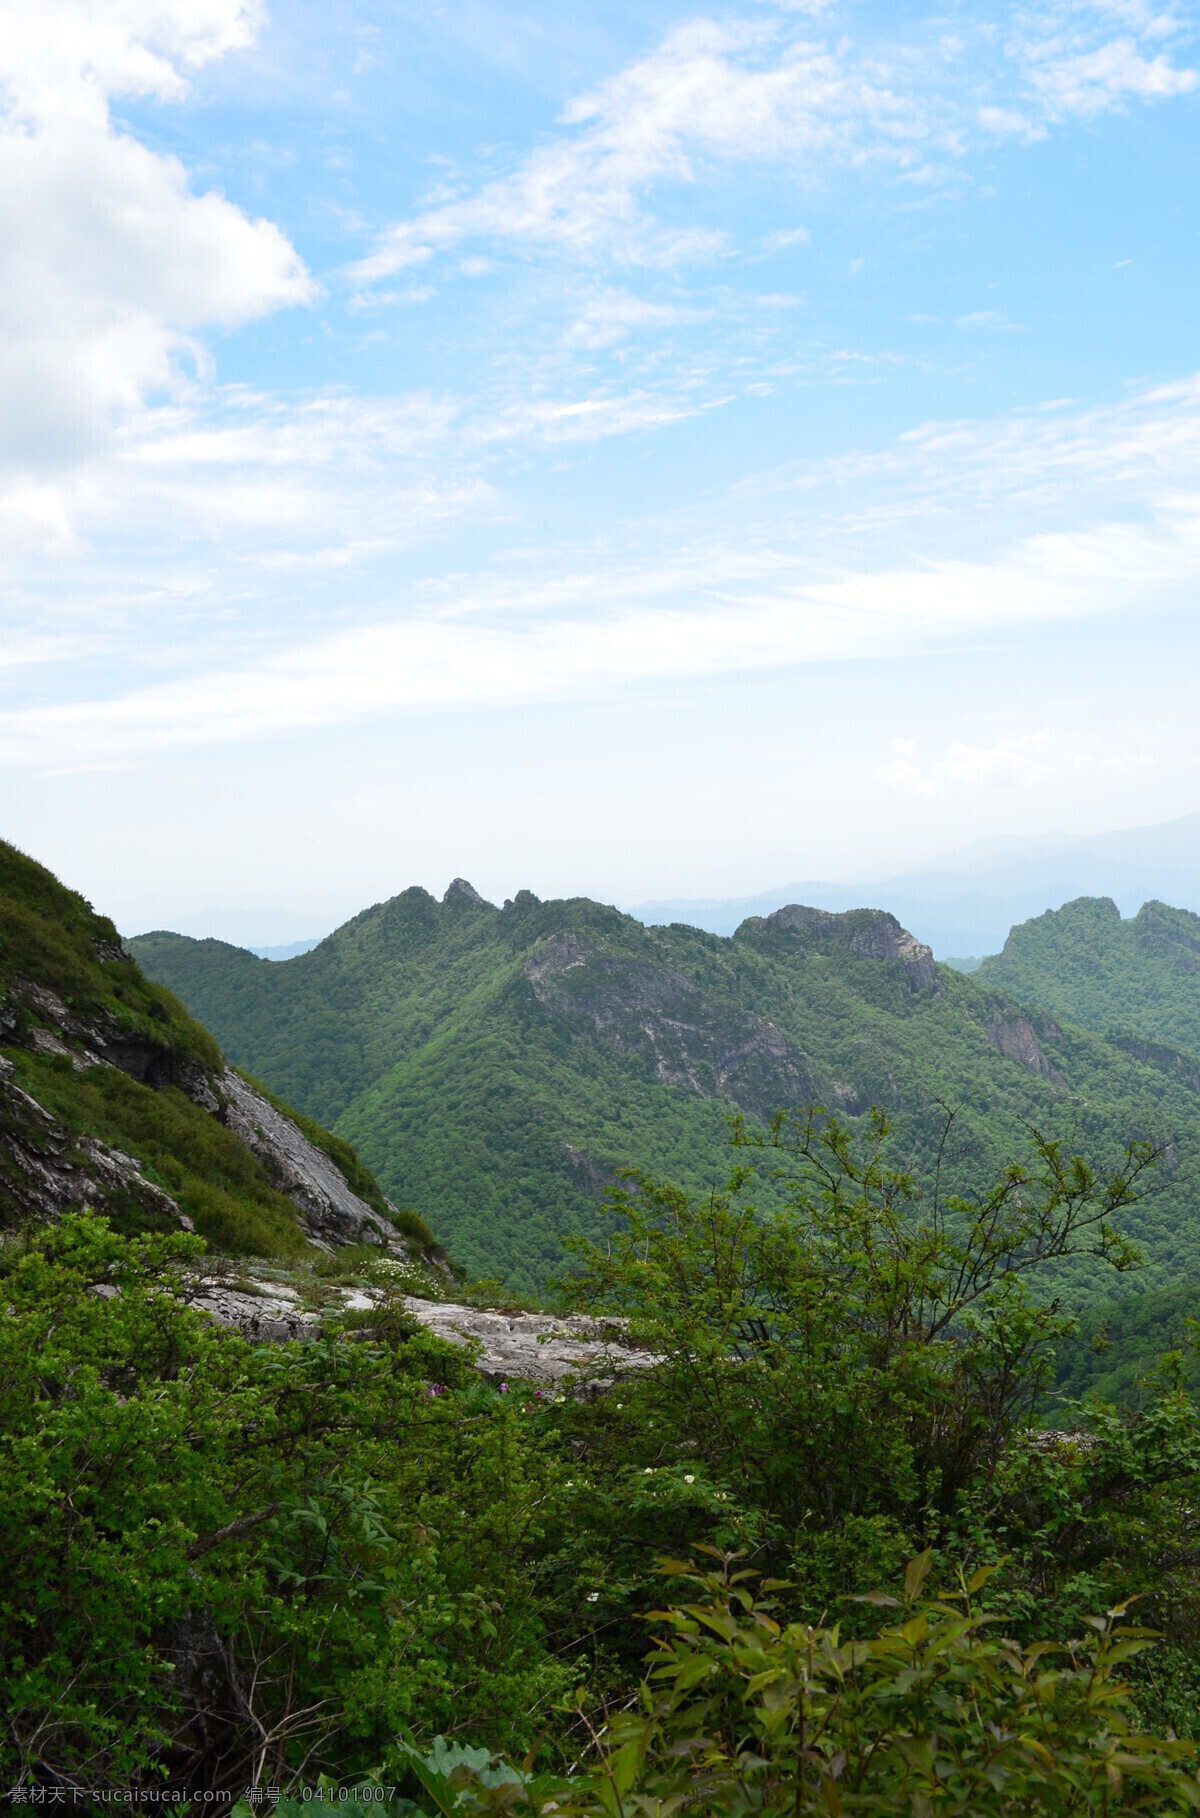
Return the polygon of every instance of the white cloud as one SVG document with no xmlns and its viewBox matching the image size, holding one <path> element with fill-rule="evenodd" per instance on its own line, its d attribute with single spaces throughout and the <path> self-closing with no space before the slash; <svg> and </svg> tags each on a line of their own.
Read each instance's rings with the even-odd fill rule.
<svg viewBox="0 0 1200 1818">
<path fill-rule="evenodd" d="M 299 257 L 276 225 L 249 217 L 217 193 L 195 195 L 179 160 L 152 151 L 111 124 L 107 100 L 118 93 L 178 98 L 196 67 L 251 42 L 262 9 L 248 0 L 44 0 L 35 6 L 11 0 L 0 6 L 0 461 L 19 471 L 44 474 L 96 448 L 151 395 L 179 388 L 205 361 L 195 334 L 210 327 L 228 327 L 309 298 L 314 290 Z"/>
<path fill-rule="evenodd" d="M 593 349 L 605 348 L 624 340 L 636 329 L 673 327 L 696 318 L 696 312 L 675 305 L 658 303 L 642 298 L 627 290 L 606 287 L 586 298 L 578 309 L 565 337 L 567 344 Z"/>
<path fill-rule="evenodd" d="M 1183 22 L 1177 15 L 1131 0 L 1076 0 L 1030 13 L 1018 13 L 1015 33 L 1009 48 L 1024 75 L 1027 108 L 1031 105 L 1041 123 L 1053 123 L 1072 117 L 1087 118 L 1118 110 L 1132 101 L 1152 103 L 1171 99 L 1195 91 L 1200 78 L 1195 70 L 1172 62 L 1172 52 L 1158 47 L 1183 33 Z M 1031 128 L 1019 115 L 1011 129 L 1027 137 Z M 987 122 L 999 130 L 999 120 Z"/>
<path fill-rule="evenodd" d="M 244 739 L 413 710 L 606 698 L 634 687 L 771 671 L 802 664 L 870 660 L 1017 634 L 1022 627 L 1189 604 L 1200 553 L 1200 382 L 1150 394 L 1104 412 L 1038 413 L 991 425 L 931 425 L 890 451 L 891 469 L 879 457 L 784 473 L 703 513 L 615 527 L 609 541 L 511 553 L 505 564 L 413 587 L 369 624 L 297 638 L 294 622 L 268 656 L 225 641 L 219 662 L 198 647 L 181 676 L 119 695 L 35 706 L 0 717 L 0 757 L 14 767 L 120 763 L 147 751 Z M 956 745 L 927 765 L 912 744 L 898 746 L 881 781 L 930 800 L 978 788 L 1033 789 L 1069 760 L 1048 734 L 1022 732 L 985 743 Z M 1142 760 L 1130 739 L 1079 745 L 1080 761 L 1124 775 Z M 246 494 L 247 546 L 262 545 L 254 525 L 274 507 L 266 482 Z M 368 531 L 384 536 L 388 510 L 404 514 L 401 494 L 363 517 L 363 542 L 344 557 L 371 553 Z M 235 471 L 246 450 L 217 435 L 207 447 L 208 463 Z M 453 512 L 463 500 L 412 497 L 411 535 L 437 509 Z M 947 550 L 946 521 L 975 527 L 974 549 Z M 302 554 L 307 529 L 280 512 L 281 541 Z M 348 408 L 342 429 L 321 428 L 323 456 L 356 430 Z M 406 433 L 387 422 L 377 432 L 384 441 Z M 280 497 L 296 505 L 284 474 Z"/>
<path fill-rule="evenodd" d="M 350 269 L 353 281 L 365 287 L 473 241 L 555 252 L 562 258 L 671 266 L 726 251 L 725 235 L 716 229 L 667 227 L 650 209 L 656 187 L 700 184 L 709 172 L 752 162 L 781 165 L 800 182 L 821 182 L 833 166 L 883 165 L 915 182 L 930 183 L 967 154 L 980 135 L 1037 139 L 1062 120 L 1113 111 L 1132 101 L 1159 102 L 1192 92 L 1200 78 L 1162 46 L 1183 30 L 1175 16 L 1129 0 L 1065 0 L 1040 10 L 1012 9 L 1006 36 L 984 16 L 953 33 L 935 15 L 908 27 L 906 38 L 859 43 L 830 18 L 825 40 L 814 35 L 832 8 L 775 8 L 768 14 L 737 18 L 697 18 L 671 30 L 655 48 L 564 108 L 557 132 L 518 161 L 512 171 L 468 193 L 440 197 L 420 214 L 384 230 L 371 254 Z M 774 251 L 807 238 L 803 228 L 771 232 L 761 244 Z"/>
<path fill-rule="evenodd" d="M 24 120 L 61 119 L 65 113 L 107 125 L 107 99 L 114 95 L 151 95 L 164 100 L 178 100 L 186 91 L 188 73 L 217 58 L 252 44 L 266 14 L 260 0 L 39 0 L 36 6 L 21 0 L 0 0 L 0 81 L 6 110 Z"/>
<path fill-rule="evenodd" d="M 998 332 L 1025 332 L 1022 325 L 1014 323 L 1003 312 L 996 310 L 983 310 L 962 315 L 956 319 L 956 325 L 959 329 L 968 331 L 979 330 Z"/>
<path fill-rule="evenodd" d="M 891 740 L 892 760 L 877 771 L 874 779 L 891 793 L 934 802 L 976 799 L 986 792 L 1026 795 L 1065 786 L 1081 776 L 1126 781 L 1160 765 L 1165 744 L 1179 757 L 1177 728 L 1160 724 L 1152 727 L 1122 723 L 1100 729 L 1075 726 L 1028 730 L 1003 736 L 987 744 L 949 743 L 940 757 L 922 763 L 917 739 Z"/>
<path fill-rule="evenodd" d="M 353 269 L 354 280 L 367 285 L 474 238 L 555 247 L 562 253 L 585 258 L 603 255 L 624 263 L 673 264 L 720 251 L 724 238 L 712 229 L 667 229 L 646 214 L 643 199 L 654 184 L 694 184 L 707 168 L 724 162 L 799 161 L 811 176 L 815 161 L 882 155 L 899 164 L 913 162 L 929 132 L 915 96 L 894 91 L 887 68 L 849 60 L 774 20 L 694 20 L 671 31 L 658 47 L 564 109 L 561 132 L 533 152 L 507 177 L 492 181 L 465 199 L 449 201 L 387 231 L 372 254 Z M 777 244 L 789 244 L 803 230 L 790 230 Z"/>
</svg>

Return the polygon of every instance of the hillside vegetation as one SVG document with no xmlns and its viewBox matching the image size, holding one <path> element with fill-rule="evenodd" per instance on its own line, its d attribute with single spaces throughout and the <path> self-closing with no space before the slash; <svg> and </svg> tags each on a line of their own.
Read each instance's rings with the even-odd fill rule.
<svg viewBox="0 0 1200 1818">
<path fill-rule="evenodd" d="M 376 1182 L 343 1140 L 265 1097 L 227 1068 L 220 1046 L 163 985 L 149 980 L 123 944 L 113 923 L 33 860 L 0 841 L 0 1231 L 26 1228 L 73 1207 L 92 1206 L 128 1234 L 191 1227 L 221 1249 L 267 1256 L 294 1256 L 306 1248 L 317 1224 L 342 1219 L 348 1240 L 370 1229 L 373 1242 L 385 1241 L 393 1228 L 390 1210 Z"/>
<path fill-rule="evenodd" d="M 1146 902 L 1134 917 L 1123 919 L 1112 899 L 1083 897 L 1012 928 L 1001 954 L 984 960 L 974 977 L 1052 1015 L 1105 1034 L 1112 1046 L 1153 1067 L 1162 1075 L 1200 1083 L 1200 916 L 1156 901 Z M 1184 1270 L 1185 1278 L 1159 1288 L 1139 1279 L 1136 1292 L 1116 1302 L 1101 1302 L 1091 1310 L 1080 1339 L 1060 1366 L 1061 1387 L 1076 1392 L 1091 1385 L 1110 1399 L 1137 1401 L 1144 1392 L 1141 1385 L 1161 1352 L 1187 1344 L 1191 1320 L 1200 1319 L 1200 1287 L 1192 1271 Z"/>
<path fill-rule="evenodd" d="M 498 910 L 459 880 L 440 902 L 417 888 L 362 913 L 304 956 L 277 965 L 228 946 L 159 932 L 132 943 L 144 967 L 208 1023 L 237 1062 L 354 1142 L 392 1199 L 423 1214 L 471 1271 L 532 1290 L 562 1266 L 561 1233 L 600 1234 L 602 1193 L 622 1167 L 639 1166 L 701 1194 L 722 1178 L 729 1115 L 764 1129 L 775 1109 L 818 1103 L 857 1129 L 875 1104 L 892 1115 L 896 1145 L 931 1198 L 941 1149 L 960 1192 L 979 1193 L 1009 1159 L 1030 1153 L 1031 1129 L 1072 1142 L 1111 1164 L 1128 1140 L 1151 1139 L 1165 1150 L 1155 1187 L 1131 1223 L 1149 1258 L 1144 1288 L 1200 1277 L 1200 1234 L 1193 1181 L 1200 1150 L 1200 1076 L 1151 1044 L 1124 1044 L 1026 1007 L 991 983 L 942 967 L 887 914 L 867 909 L 837 916 L 794 907 L 745 922 L 731 939 L 680 926 L 652 928 L 586 899 L 542 903 L 526 891 Z M 1070 1276 L 1071 1297 L 1082 1305 L 1108 1290 L 1084 1263 Z"/>
<path fill-rule="evenodd" d="M 1200 1074 L 1200 1023 L 1200 915 L 1156 901 L 1146 902 L 1135 916 L 1124 920 L 1112 899 L 1083 897 L 1012 928 L 1001 954 L 982 960 L 976 978 L 1088 1029 L 1143 1038 L 1144 1042 L 1184 1050 L 1177 1065 Z M 1155 1064 L 1170 1064 L 1162 1054 Z"/>
<path fill-rule="evenodd" d="M 1113 1279 L 1140 1230 L 1160 1271 L 1189 1210 L 1181 1164 L 1197 1115 L 1183 1075 L 1163 1076 L 1173 1160 L 1143 1143 L 1156 1073 L 1130 1054 L 942 970 L 889 916 L 789 910 L 721 942 L 678 928 L 655 935 L 591 903 L 484 905 L 461 885 L 441 906 L 413 892 L 325 943 L 315 969 L 267 973 L 323 982 L 292 1059 L 330 1093 L 357 1049 L 367 1084 L 342 1101 L 341 1123 L 417 1100 L 389 1153 L 419 1187 L 457 1159 L 468 1208 L 507 1208 L 493 1248 L 564 1211 L 563 1178 L 597 1226 L 594 1190 L 624 1154 L 671 1151 L 697 1193 L 642 1170 L 613 1194 L 600 1241 L 572 1239 L 561 1335 L 611 1333 L 619 1358 L 598 1381 L 592 1343 L 548 1389 L 438 1336 L 412 1315 L 408 1267 L 382 1252 L 391 1227 L 342 1174 L 391 1209 L 352 1152 L 227 1066 L 213 1040 L 122 952 L 111 926 L 27 859 L 0 853 L 4 903 L 0 1280 L 0 1780 L 16 1804 L 89 1788 L 91 1800 L 284 1817 L 377 1798 L 399 1814 L 609 1818 L 636 1811 L 816 1818 L 834 1812 L 1196 1812 L 1200 1726 L 1200 1419 L 1183 1354 L 1165 1357 L 1133 1408 L 1072 1404 L 1061 1436 L 1036 1426 L 1071 1326 L 1059 1290 Z M 221 1323 L 196 1287 L 207 1260 L 185 1203 L 220 1233 L 242 1219 L 265 1248 L 362 1232 L 374 1245 L 319 1258 L 331 1284 L 293 1324 Z M 245 1033 L 285 1041 L 253 963 L 234 953 Z M 287 1262 L 246 1265 L 230 1301 L 299 1275 Z M 942 1145 L 939 1195 L 930 1192 L 944 1085 L 969 1102 Z M 768 1120 L 773 1102 L 821 1097 L 840 1113 Z M 1093 1137 L 1073 1147 L 1025 1128 L 1029 1110 Z M 1135 1324 L 1093 1336 L 1124 1358 Z M 547 1177 L 531 1170 L 530 1132 L 542 1137 Z M 334 1292 L 366 1270 L 371 1295 Z M 1010 1129 L 1022 1153 L 988 1159 Z"/>
</svg>

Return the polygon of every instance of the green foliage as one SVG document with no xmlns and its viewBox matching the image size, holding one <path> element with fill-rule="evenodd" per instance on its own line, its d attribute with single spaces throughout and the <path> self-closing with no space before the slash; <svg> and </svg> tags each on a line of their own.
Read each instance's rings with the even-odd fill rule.
<svg viewBox="0 0 1200 1818">
<path fill-rule="evenodd" d="M 1151 900 L 1136 915 L 1125 921 L 1110 898 L 1081 898 L 1013 928 L 1001 954 L 983 961 L 976 976 L 1032 1005 L 1096 1031 L 1122 1031 L 1141 1038 L 1147 1060 L 1167 1073 L 1200 1074 L 1200 916 Z"/>
<path fill-rule="evenodd" d="M 1079 1339 L 1059 1356 L 1056 1385 L 1060 1393 L 1074 1400 L 1090 1390 L 1108 1402 L 1138 1405 L 1153 1394 L 1146 1386 L 1164 1352 L 1180 1352 L 1189 1381 L 1194 1387 L 1200 1378 L 1200 1357 L 1196 1345 L 1196 1322 L 1200 1320 L 1200 1283 L 1184 1282 L 1172 1287 L 1129 1294 L 1120 1300 L 1096 1305 L 1080 1320 Z"/>
<path fill-rule="evenodd" d="M 579 1272 L 563 1286 L 575 1307 L 625 1315 L 637 1340 L 663 1360 L 647 1392 L 710 1470 L 742 1485 L 781 1540 L 814 1518 L 823 1529 L 838 1529 L 847 1518 L 880 1515 L 919 1520 L 929 1507 L 951 1511 L 962 1486 L 995 1465 L 1016 1423 L 1031 1418 L 1052 1375 L 1054 1347 L 1070 1324 L 1029 1297 L 1022 1280 L 1053 1261 L 1087 1250 L 1122 1268 L 1132 1259 L 1113 1221 L 1133 1204 L 1150 1154 L 1131 1151 L 1125 1170 L 1105 1179 L 1049 1141 L 1040 1141 L 1038 1174 L 1013 1167 L 978 1204 L 952 1196 L 928 1219 L 914 1217 L 912 1177 L 885 1164 L 886 1120 L 877 1118 L 874 1147 L 860 1159 L 842 1125 L 776 1121 L 768 1144 L 737 1134 L 742 1152 L 782 1159 L 789 1178 L 783 1207 L 764 1218 L 749 1198 L 755 1179 L 749 1166 L 736 1169 L 726 1192 L 698 1204 L 641 1176 L 634 1191 L 613 1196 L 625 1228 L 603 1247 L 575 1241 Z"/>
<path fill-rule="evenodd" d="M 261 1163 L 228 1128 L 172 1085 L 154 1089 L 112 1066 L 98 1066 L 78 1073 L 69 1060 L 36 1056 L 12 1049 L 17 1081 L 74 1133 L 86 1132 L 141 1160 L 149 1178 L 167 1190 L 183 1212 L 192 1218 L 199 1233 L 222 1249 L 236 1253 L 294 1258 L 306 1244 L 292 1202 L 270 1184 Z M 124 1229 L 141 1228 L 145 1214 L 134 1203 L 115 1221 Z"/>
<path fill-rule="evenodd" d="M 931 1563 L 928 1552 L 909 1563 L 902 1616 L 866 1638 L 845 1640 L 839 1629 L 782 1621 L 777 1597 L 754 1595 L 748 1572 L 698 1571 L 692 1562 L 666 1566 L 691 1592 L 658 1617 L 665 1634 L 652 1657 L 639 1709 L 618 1718 L 598 1740 L 599 1761 L 583 1788 L 525 1805 L 585 1818 L 694 1809 L 727 1814 L 947 1813 L 966 1818 L 1014 1818 L 1020 1814 L 1196 1811 L 1200 1803 L 1192 1745 L 1141 1733 L 1130 1719 L 1131 1694 L 1119 1670 L 1154 1641 L 1146 1628 L 1118 1626 L 1127 1606 L 1117 1604 L 1078 1640 L 1025 1647 L 990 1626 L 995 1620 L 974 1601 L 990 1574 L 985 1567 L 932 1601 L 919 1598 Z M 898 1608 L 901 1600 L 877 1593 L 869 1601 Z"/>
<path fill-rule="evenodd" d="M 433 1231 L 426 1221 L 416 1212 L 410 1208 L 402 1208 L 393 1213 L 393 1222 L 398 1230 L 405 1236 L 411 1239 L 423 1252 L 435 1246 L 436 1241 Z"/>
<path fill-rule="evenodd" d="M 400 1730 L 471 1731 L 502 1746 L 528 1747 L 546 1706 L 569 1690 L 574 1674 L 549 1653 L 533 1588 L 545 1521 L 538 1508 L 561 1471 L 542 1425 L 477 1382 L 463 1353 L 407 1326 L 373 1343 L 253 1347 L 190 1310 L 181 1267 L 199 1254 L 196 1238 L 122 1239 L 95 1217 L 72 1217 L 5 1260 L 0 1352 L 0 1666 L 7 1720 L 0 1747 L 5 1784 L 43 1770 L 91 1786 L 142 1783 L 158 1769 L 182 1785 L 219 1768 L 226 1784 L 244 1784 L 255 1772 L 292 1781 L 302 1765 L 366 1771 Z M 204 1740 L 193 1733 L 178 1690 L 189 1632 L 209 1624 L 244 1705 Z"/>
<path fill-rule="evenodd" d="M 175 1216 L 152 1193 L 97 1182 L 85 1141 L 95 1137 L 141 1163 L 145 1181 L 165 1189 L 206 1238 L 227 1251 L 293 1257 L 305 1244 L 294 1203 L 274 1188 L 262 1164 L 213 1113 L 225 1065 L 219 1047 L 161 984 L 150 982 L 125 950 L 113 925 L 36 863 L 0 841 L 0 1006 L 12 1038 L 4 1052 L 26 1097 L 0 1094 L 0 1230 L 20 1221 L 30 1169 L 20 1155 L 39 1152 L 48 1139 L 55 1159 L 75 1164 L 108 1215 L 127 1233 L 175 1227 Z M 391 1211 L 374 1178 L 346 1141 L 267 1094 L 335 1164 L 354 1191 L 386 1217 Z M 49 1133 L 39 1106 L 63 1127 Z M 111 1064 L 97 1065 L 94 1048 Z"/>
<path fill-rule="evenodd" d="M 197 1239 L 123 1236 L 85 1216 L 0 1250 L 0 1671 L 10 1715 L 0 1748 L 7 1784 L 51 1776 L 95 1786 L 346 1788 L 395 1783 L 417 1811 L 673 1811 L 704 1786 L 704 1811 L 1082 1811 L 1173 1808 L 1191 1770 L 1162 1727 L 1194 1737 L 1200 1628 L 1200 1418 L 1177 1359 L 1163 1364 L 1143 1409 L 1075 1408 L 1078 1433 L 1045 1436 L 1027 1425 L 1066 1323 L 1037 1282 L 1081 1249 L 1120 1266 L 1143 1155 L 1105 1176 L 1046 1140 L 1036 1170 L 1008 1169 L 984 1196 L 943 1196 L 933 1217 L 913 1216 L 912 1176 L 889 1166 L 879 1119 L 865 1153 L 836 1124 L 779 1122 L 768 1139 L 740 1129 L 729 1191 L 699 1200 L 642 1177 L 619 1197 L 625 1233 L 585 1254 L 570 1295 L 601 1318 L 621 1313 L 656 1357 L 598 1396 L 481 1381 L 463 1349 L 443 1345 L 409 1318 L 398 1281 L 363 1333 L 331 1321 L 311 1343 L 257 1347 L 197 1316 L 187 1302 Z M 926 1605 L 910 1571 L 904 1620 L 881 1627 L 871 1593 L 922 1550 L 933 1581 L 958 1589 Z M 1108 1625 L 1048 1652 L 1133 1593 L 1166 1642 L 1158 1651 Z M 687 1596 L 660 1618 L 662 1558 L 721 1560 L 717 1574 L 686 1564 Z M 773 1216 L 753 1209 L 751 1160 L 777 1193 Z M 728 1561 L 768 1575 L 758 1602 Z M 641 1685 L 647 1619 L 664 1635 Z"/>
<path fill-rule="evenodd" d="M 945 968 L 916 979 L 899 959 L 865 957 L 880 918 L 862 910 L 828 930 L 749 921 L 729 940 L 683 927 L 650 929 L 588 900 L 540 903 L 526 892 L 503 911 L 451 891 L 442 905 L 417 889 L 359 915 L 307 955 L 276 966 L 226 945 L 156 933 L 133 943 L 144 965 L 204 1017 L 237 1061 L 353 1142 L 393 1201 L 417 1211 L 473 1275 L 501 1276 L 519 1293 L 537 1292 L 562 1266 L 562 1233 L 602 1234 L 602 1194 L 623 1167 L 640 1166 L 698 1196 L 723 1179 L 728 1116 L 736 1112 L 764 1132 L 776 1108 L 820 1103 L 868 1134 L 870 1106 L 884 1105 L 926 1205 L 932 1203 L 940 1158 L 963 1190 L 982 1195 L 1012 1157 L 1030 1154 L 1030 1127 L 1116 1167 L 1127 1142 L 1148 1139 L 1164 1145 L 1167 1160 L 1129 1227 L 1147 1254 L 1146 1288 L 1200 1277 L 1200 1226 L 1193 1217 L 1194 1171 L 1200 1159 L 1200 1075 L 1021 1008 L 1000 990 Z M 1111 1294 L 1102 1268 L 1082 1259 L 1059 1275 L 1061 1293 L 1081 1309 Z M 943 1144 L 946 1105 L 960 1107 L 948 1147 Z M 774 1205 L 770 1180 L 758 1189 L 764 1210 Z"/>
</svg>

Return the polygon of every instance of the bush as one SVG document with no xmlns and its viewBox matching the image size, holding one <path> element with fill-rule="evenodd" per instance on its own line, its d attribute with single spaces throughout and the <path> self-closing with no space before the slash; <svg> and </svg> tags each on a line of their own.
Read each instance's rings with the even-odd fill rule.
<svg viewBox="0 0 1200 1818">
<path fill-rule="evenodd" d="M 415 1210 L 404 1208 L 395 1211 L 392 1215 L 392 1221 L 401 1234 L 412 1240 L 423 1252 L 435 1247 L 437 1242 L 434 1232 L 427 1222 Z"/>
<path fill-rule="evenodd" d="M 692 1561 L 665 1567 L 688 1587 L 690 1597 L 658 1615 L 658 1640 L 636 1712 L 620 1717 L 597 1740 L 600 1759 L 584 1790 L 557 1801 L 558 1812 L 592 1818 L 689 1807 L 713 1814 L 945 1813 L 969 1818 L 1121 1811 L 1190 1812 L 1200 1808 L 1194 1745 L 1140 1734 L 1129 1721 L 1131 1690 L 1117 1676 L 1121 1664 L 1154 1644 L 1149 1630 L 1123 1626 L 1123 1604 L 1093 1619 L 1081 1639 L 1024 1647 L 999 1633 L 974 1601 L 990 1573 L 983 1568 L 944 1597 L 920 1601 L 930 1561 L 927 1553 L 908 1565 L 902 1619 L 889 1622 L 868 1639 L 845 1642 L 838 1629 L 781 1623 L 776 1599 L 754 1596 L 745 1571 L 697 1571 Z M 899 1610 L 902 1600 L 874 1593 L 866 1601 Z"/>
</svg>

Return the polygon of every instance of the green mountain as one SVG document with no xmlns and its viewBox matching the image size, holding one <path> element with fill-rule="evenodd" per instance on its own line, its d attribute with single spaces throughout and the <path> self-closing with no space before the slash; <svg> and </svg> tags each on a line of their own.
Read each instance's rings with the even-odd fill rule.
<svg viewBox="0 0 1200 1818">
<path fill-rule="evenodd" d="M 1200 1055 L 1200 915 L 1152 900 L 1126 921 L 1112 899 L 1084 897 L 1012 928 L 1001 954 L 981 962 L 976 978 L 1089 1029 L 1138 1037 Z"/>
<path fill-rule="evenodd" d="M 1127 1140 L 1150 1138 L 1166 1146 L 1154 1190 L 1134 1221 L 1151 1259 L 1143 1287 L 1200 1277 L 1200 1228 L 1193 1182 L 1200 1153 L 1200 1076 L 1151 1044 L 1141 1051 L 1024 1007 L 1004 990 L 942 966 L 889 915 L 867 909 L 836 915 L 792 905 L 722 938 L 680 925 L 654 929 L 586 899 L 542 903 L 526 891 L 498 910 L 458 879 L 441 903 L 417 888 L 362 913 L 302 957 L 274 964 L 227 945 L 158 932 L 131 943 L 147 974 L 167 985 L 216 1032 L 232 1058 L 354 1143 L 393 1199 L 425 1216 L 473 1273 L 497 1273 L 526 1290 L 541 1284 L 560 1262 L 559 1233 L 601 1230 L 601 1190 L 620 1168 L 634 1164 L 697 1191 L 725 1177 L 730 1113 L 762 1126 L 776 1108 L 818 1103 L 858 1124 L 877 1103 L 893 1114 L 896 1152 L 931 1186 L 948 1107 L 956 1111 L 944 1168 L 956 1191 L 982 1191 L 1012 1157 L 1029 1154 L 1031 1126 L 1108 1162 Z M 1071 1295 L 1085 1304 L 1112 1289 L 1098 1268 L 1072 1278 Z"/>
<path fill-rule="evenodd" d="M 1110 1044 L 1156 1070 L 1194 1083 L 1200 1080 L 1200 916 L 1156 901 L 1145 902 L 1136 915 L 1124 920 L 1112 899 L 1083 897 L 1012 928 L 1001 954 L 984 960 L 974 975 L 981 982 L 1009 992 L 1042 1011 L 1106 1035 Z M 1138 1399 L 1140 1384 L 1161 1352 L 1187 1346 L 1190 1319 L 1200 1319 L 1200 1288 L 1189 1278 L 1155 1289 L 1144 1276 L 1130 1286 L 1146 1290 L 1094 1308 L 1059 1378 L 1064 1391 L 1073 1393 L 1090 1384 L 1109 1399 Z"/>
<path fill-rule="evenodd" d="M 227 1251 L 276 1256 L 296 1255 L 314 1242 L 326 1249 L 357 1241 L 401 1248 L 390 1204 L 348 1145 L 228 1067 L 216 1041 L 161 984 L 148 980 L 109 921 L 27 856 L 0 841 L 0 1232 L 26 1227 L 87 1204 L 126 1233 L 191 1227 Z"/>
</svg>

